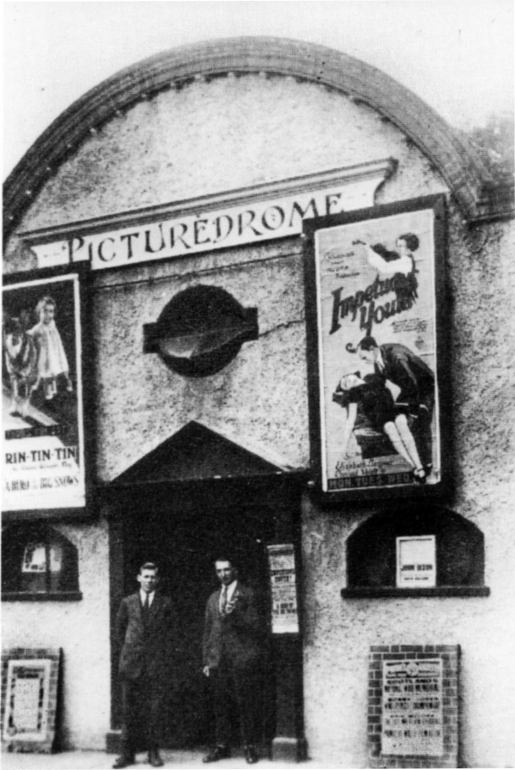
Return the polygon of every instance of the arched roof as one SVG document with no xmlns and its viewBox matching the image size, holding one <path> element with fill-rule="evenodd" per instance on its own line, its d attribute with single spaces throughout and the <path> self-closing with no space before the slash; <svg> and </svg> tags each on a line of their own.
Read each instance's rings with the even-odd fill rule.
<svg viewBox="0 0 515 770">
<path fill-rule="evenodd" d="M 214 40 L 180 47 L 153 56 L 121 71 L 88 92 L 61 114 L 37 140 L 8 177 L 4 185 L 4 224 L 6 237 L 11 233 L 43 184 L 68 155 L 76 151 L 92 132 L 118 112 L 164 88 L 177 87 L 193 78 L 215 76 L 230 72 L 265 72 L 295 77 L 333 88 L 372 107 L 398 127 L 427 156 L 442 175 L 466 218 L 472 220 L 480 216 L 482 194 L 491 183 L 487 171 L 467 141 L 450 127 L 437 113 L 413 93 L 379 70 L 357 59 L 332 49 L 310 43 L 270 37 L 243 37 Z"/>
</svg>

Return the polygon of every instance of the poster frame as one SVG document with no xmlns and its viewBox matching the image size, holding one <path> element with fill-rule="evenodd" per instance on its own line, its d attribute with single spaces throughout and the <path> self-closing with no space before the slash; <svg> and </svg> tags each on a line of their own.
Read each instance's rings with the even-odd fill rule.
<svg viewBox="0 0 515 770">
<path fill-rule="evenodd" d="M 2 750 L 7 752 L 49 754 L 54 751 L 59 714 L 59 693 L 61 685 L 62 667 L 62 648 L 45 648 L 41 649 L 23 648 L 11 648 L 2 651 L 2 676 L 5 683 L 5 697 L 2 702 Z M 24 670 L 43 671 L 43 676 L 40 680 L 43 692 L 43 698 L 37 715 L 41 722 L 40 728 L 33 732 L 20 732 L 10 729 L 10 723 L 14 715 L 13 700 L 16 696 L 17 669 L 24 673 Z"/>
<path fill-rule="evenodd" d="M 298 636 L 300 633 L 300 612 L 299 603 L 297 558 L 295 545 L 291 542 L 285 542 L 283 543 L 271 543 L 266 546 L 270 597 L 270 629 L 273 636 Z M 274 577 L 279 569 L 274 566 L 274 562 L 281 556 L 291 556 L 292 566 L 285 568 L 285 571 L 294 579 L 286 581 L 286 593 L 290 594 L 289 600 L 293 595 L 294 608 L 290 620 L 292 624 L 296 628 L 281 628 L 280 616 L 276 615 L 274 606 L 276 599 L 281 599 L 277 594 L 281 593 L 274 584 Z"/>
<path fill-rule="evenodd" d="M 94 356 L 94 337 L 92 331 L 91 296 L 91 283 L 92 277 L 90 263 L 82 262 L 46 268 L 15 272 L 3 275 L 3 289 L 11 289 L 23 284 L 29 285 L 50 279 L 65 279 L 69 276 L 75 276 L 78 283 L 78 308 L 80 352 L 82 423 L 79 427 L 83 442 L 82 456 L 84 464 L 84 505 L 75 507 L 29 508 L 10 510 L 2 510 L 2 522 L 45 520 L 49 521 L 76 520 L 83 521 L 90 520 L 98 514 L 98 503 L 93 480 L 95 437 L 95 421 L 94 372 L 93 368 Z M 77 420 L 81 417 L 78 409 Z"/>
<path fill-rule="evenodd" d="M 333 215 L 305 220 L 303 228 L 304 254 L 304 282 L 305 292 L 308 380 L 309 426 L 310 443 L 311 493 L 324 505 L 339 504 L 343 501 L 365 502 L 372 500 L 396 501 L 400 498 L 423 499 L 437 497 L 441 500 L 452 494 L 452 480 L 454 476 L 452 442 L 452 392 L 451 379 L 448 375 L 450 357 L 449 342 L 450 334 L 446 278 L 447 218 L 446 195 L 442 193 L 414 198 Z M 393 217 L 400 214 L 429 210 L 433 212 L 434 274 L 435 376 L 435 394 L 438 400 L 437 429 L 439 434 L 441 463 L 440 477 L 436 483 L 420 485 L 410 484 L 395 486 L 370 486 L 359 488 L 328 490 L 323 488 L 321 370 L 324 356 L 319 343 L 319 315 L 318 304 L 320 287 L 318 287 L 315 238 L 318 231 L 340 226 L 364 223 L 375 219 Z"/>
</svg>

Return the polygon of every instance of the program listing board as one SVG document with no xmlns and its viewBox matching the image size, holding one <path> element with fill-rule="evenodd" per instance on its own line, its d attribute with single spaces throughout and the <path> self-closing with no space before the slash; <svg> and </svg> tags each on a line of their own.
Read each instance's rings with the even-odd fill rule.
<svg viewBox="0 0 515 770">
<path fill-rule="evenodd" d="M 427 660 L 385 661 L 383 668 L 383 696 L 382 755 L 440 756 L 444 753 L 443 736 L 442 659 L 425 659 Z"/>
</svg>

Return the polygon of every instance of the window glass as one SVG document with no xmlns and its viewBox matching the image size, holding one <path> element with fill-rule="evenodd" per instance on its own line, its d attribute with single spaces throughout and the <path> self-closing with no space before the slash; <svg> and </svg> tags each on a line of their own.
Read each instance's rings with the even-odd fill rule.
<svg viewBox="0 0 515 770">
<path fill-rule="evenodd" d="M 13 525 L 6 527 L 3 534 L 2 561 L 2 594 L 10 596 L 15 594 L 24 595 L 39 594 L 64 594 L 78 592 L 78 557 L 77 550 L 73 544 L 53 528 L 45 525 L 29 523 Z"/>
</svg>

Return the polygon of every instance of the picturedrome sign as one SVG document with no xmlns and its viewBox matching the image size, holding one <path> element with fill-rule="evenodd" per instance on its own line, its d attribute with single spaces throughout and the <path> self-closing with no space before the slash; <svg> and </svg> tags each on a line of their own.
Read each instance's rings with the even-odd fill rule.
<svg viewBox="0 0 515 770">
<path fill-rule="evenodd" d="M 270 184 L 258 185 L 222 195 L 212 195 L 181 202 L 49 228 L 21 233 L 26 245 L 36 254 L 39 268 L 47 268 L 71 263 L 89 261 L 93 270 L 124 267 L 151 261 L 178 258 L 202 252 L 300 235 L 304 219 L 373 206 L 376 189 L 394 170 L 397 164 L 393 158 L 352 167 L 318 173 Z"/>
</svg>

